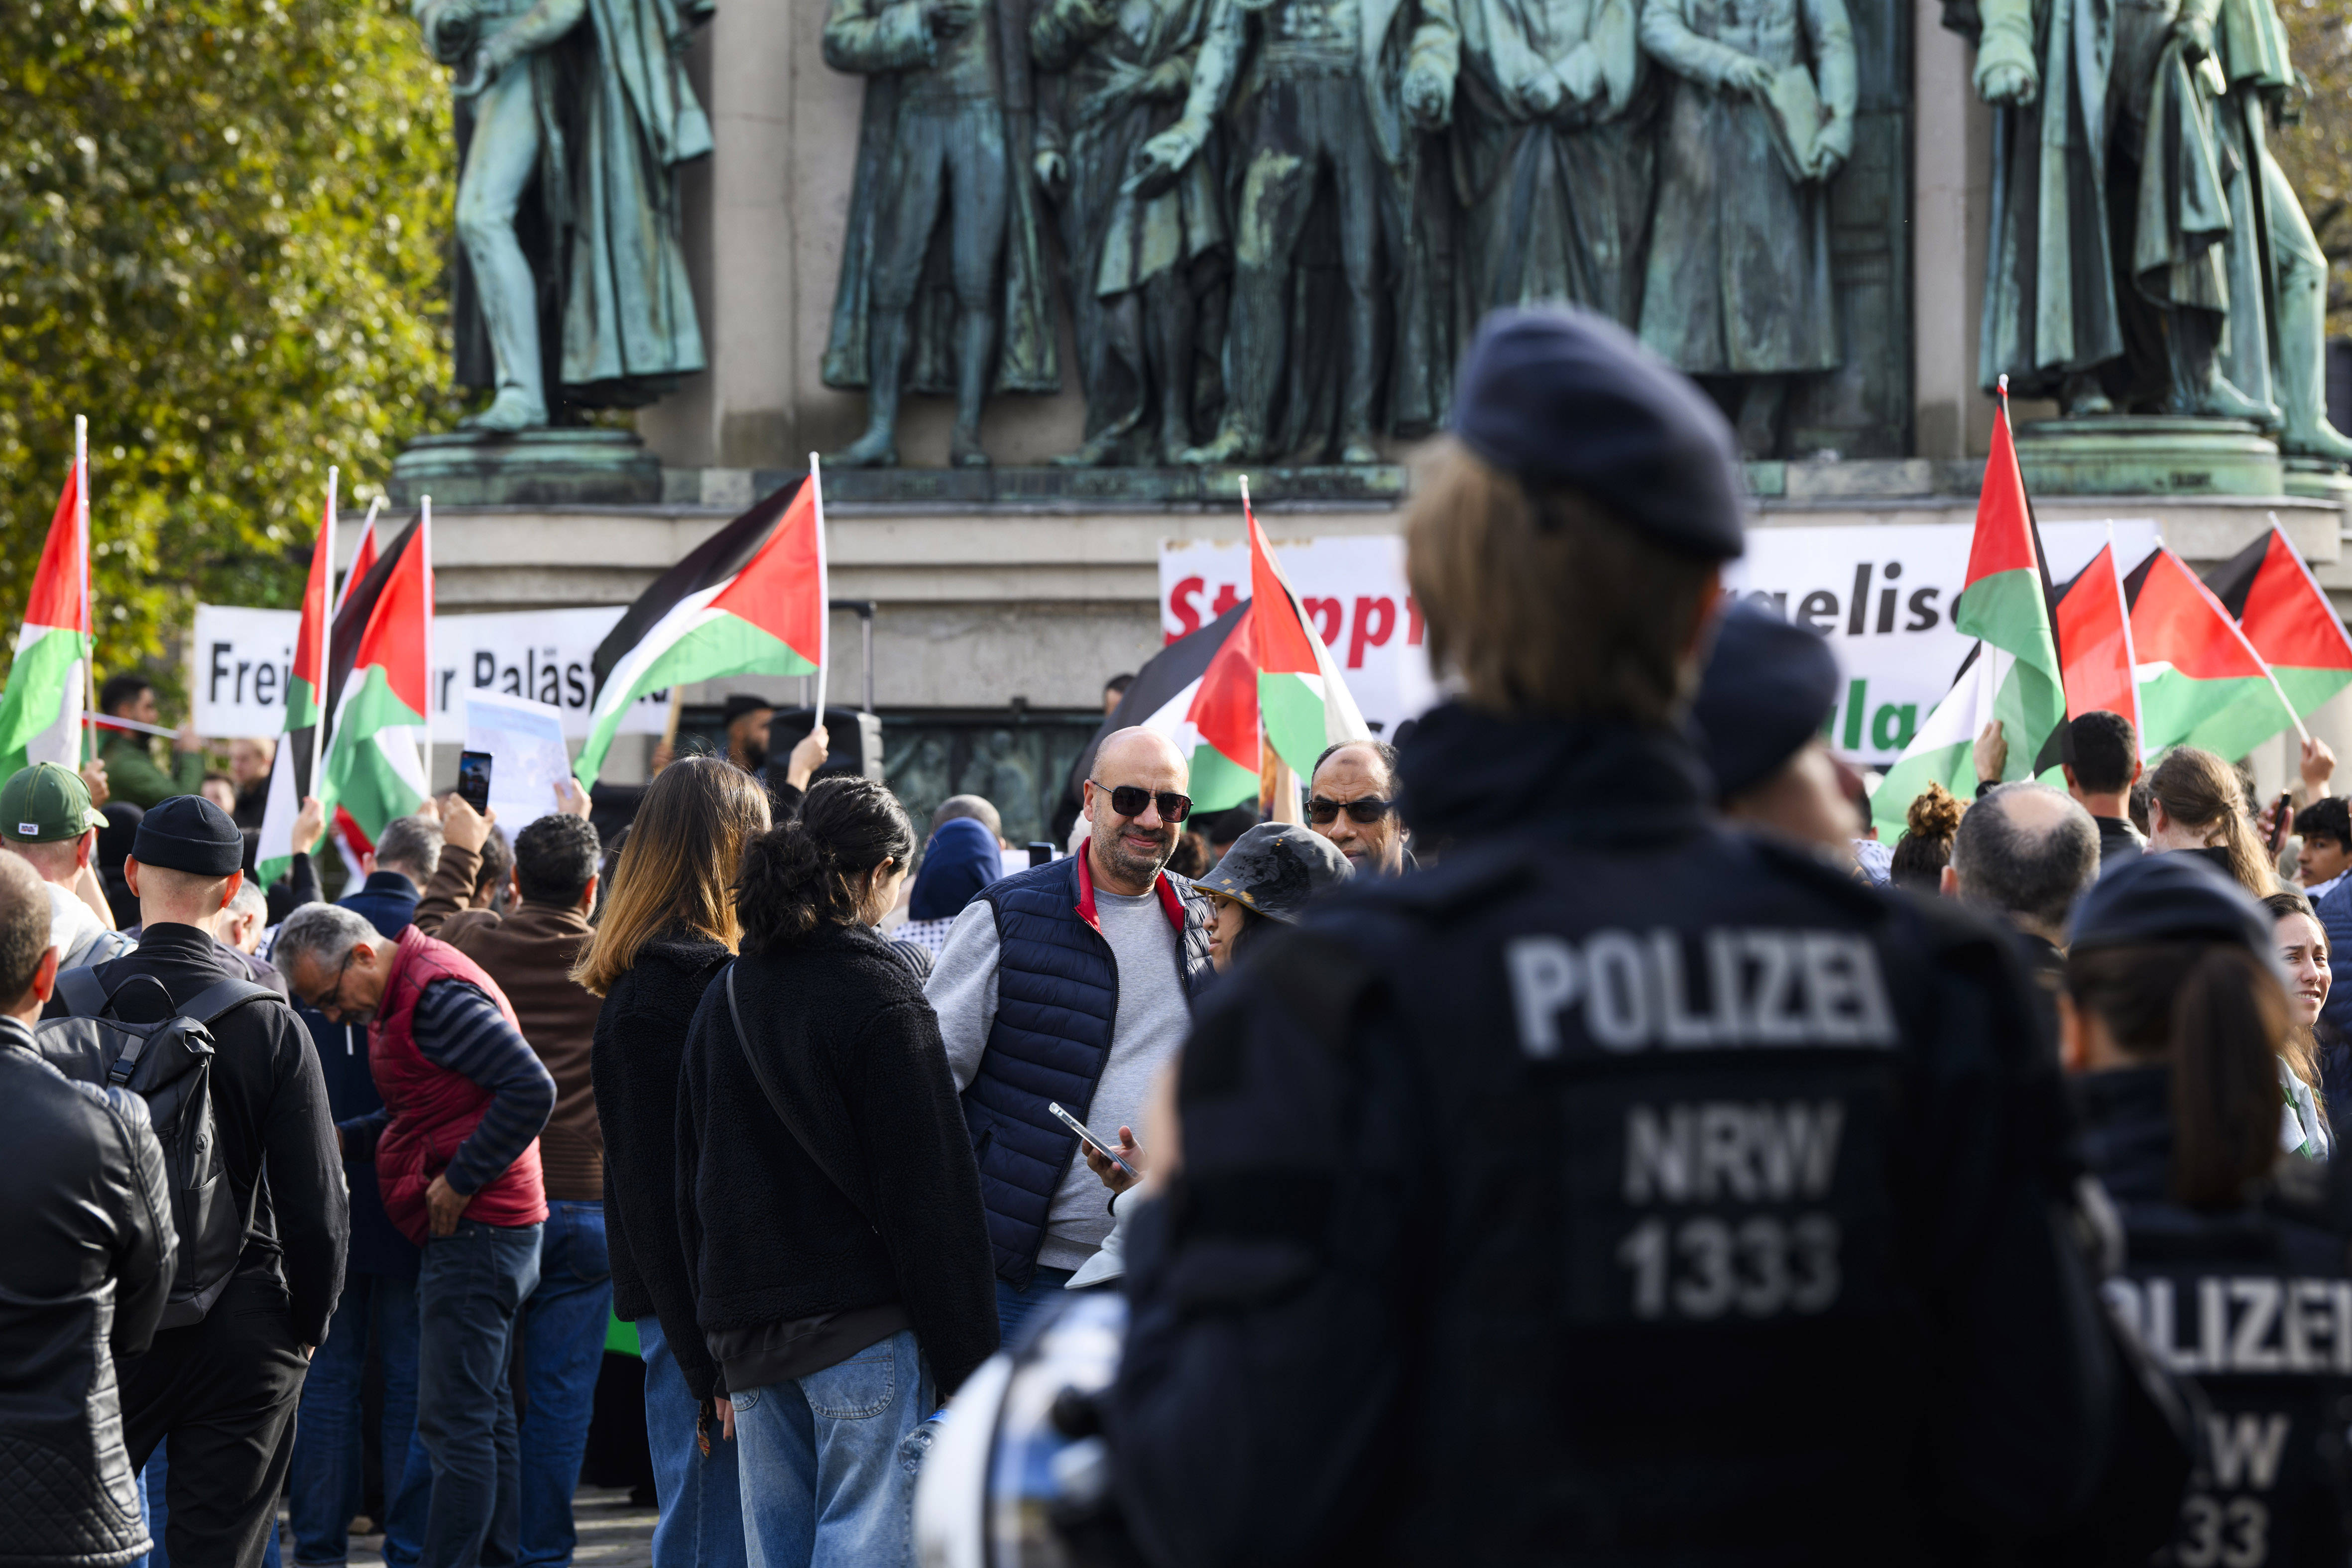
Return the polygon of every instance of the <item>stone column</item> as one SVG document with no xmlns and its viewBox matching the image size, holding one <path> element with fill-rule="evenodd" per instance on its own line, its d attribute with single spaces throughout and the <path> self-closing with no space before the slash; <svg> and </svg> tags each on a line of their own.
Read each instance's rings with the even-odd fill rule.
<svg viewBox="0 0 2352 1568">
<path fill-rule="evenodd" d="M 1961 37 L 1942 26 L 1940 0 L 1916 0 L 1913 61 L 1916 243 L 1913 247 L 1915 438 L 1917 457 L 1944 459 L 1983 455 L 1990 447 L 1992 407 L 1978 385 L 1978 333 L 1981 316 L 1989 215 L 1991 117 L 1971 88 L 1974 52 Z"/>
</svg>

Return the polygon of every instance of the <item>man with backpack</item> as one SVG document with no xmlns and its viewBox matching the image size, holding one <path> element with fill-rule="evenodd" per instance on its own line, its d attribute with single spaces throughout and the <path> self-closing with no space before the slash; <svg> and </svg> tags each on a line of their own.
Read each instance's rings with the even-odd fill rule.
<svg viewBox="0 0 2352 1568">
<path fill-rule="evenodd" d="M 96 892 L 100 888 L 93 870 L 98 830 L 107 826 L 106 817 L 93 808 L 89 786 L 79 773 L 59 764 L 41 762 L 19 771 L 0 786 L 0 843 L 28 864 L 44 885 L 52 919 L 50 935 L 61 971 L 109 961 L 134 947 L 135 940 L 113 929 L 110 918 L 101 918 L 102 892 L 97 906 L 81 895 L 84 881 Z"/>
<path fill-rule="evenodd" d="M 0 1243 L 9 1289 L 0 1318 L 0 1561 L 26 1567 L 119 1562 L 145 1546 L 135 1473 L 124 1450 L 110 1357 L 136 1355 L 149 1346 L 172 1289 L 175 1241 L 163 1156 L 143 1102 L 134 1091 L 73 1082 L 39 1057 L 31 1028 L 58 973 L 42 884 L 23 862 L 0 855 Z"/>
<path fill-rule="evenodd" d="M 255 1568 L 262 1560 L 290 1456 L 295 1411 L 310 1353 L 322 1338 L 341 1289 L 349 1218 L 339 1152 L 320 1063 L 289 1005 L 266 988 L 225 974 L 212 929 L 241 883 L 242 836 L 217 805 L 194 795 L 167 799 L 145 814 L 125 869 L 143 921 L 140 946 L 109 963 L 68 973 L 39 1037 L 53 1062 L 80 1051 L 119 1066 L 137 1036 L 140 1054 L 180 1051 L 208 1071 L 200 1106 L 182 1105 L 164 1149 L 176 1175 L 194 1144 L 209 1142 L 224 1179 L 192 1187 L 175 1179 L 173 1204 L 182 1243 L 177 1280 L 152 1347 L 121 1368 L 121 1418 L 132 1468 L 142 1468 L 160 1442 L 170 1439 L 167 1547 L 175 1568 Z M 179 1043 L 194 1026 L 210 1038 L 209 1056 Z M 129 1077 L 134 1091 L 151 1082 L 150 1068 Z M 148 1098 L 162 1124 L 160 1095 Z"/>
</svg>

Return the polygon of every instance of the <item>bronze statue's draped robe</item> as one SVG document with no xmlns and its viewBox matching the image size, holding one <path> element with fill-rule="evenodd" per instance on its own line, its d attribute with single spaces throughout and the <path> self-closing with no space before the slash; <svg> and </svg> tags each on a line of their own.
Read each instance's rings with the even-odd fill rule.
<svg viewBox="0 0 2352 1568">
<path fill-rule="evenodd" d="M 1039 0 L 1030 27 L 1030 52 L 1040 72 L 1040 144 L 1064 153 L 1070 176 L 1058 205 L 1073 321 L 1087 400 L 1088 437 L 1122 437 L 1142 423 L 1150 379 L 1144 362 L 1143 323 L 1119 318 L 1140 313 L 1139 295 L 1151 281 L 1172 271 L 1186 273 L 1199 310 L 1210 307 L 1211 262 L 1228 247 L 1215 142 L 1190 163 L 1170 190 L 1148 198 L 1125 188 L 1134 155 L 1150 136 L 1170 127 L 1184 108 L 1192 62 L 1206 32 L 1211 0 Z M 1214 395 L 1218 335 L 1195 331 L 1193 351 L 1202 362 L 1196 378 Z M 1162 98 L 1146 92 L 1145 79 L 1171 65 L 1181 67 L 1184 84 Z M 1195 410 L 1212 412 L 1196 389 Z"/>
<path fill-rule="evenodd" d="M 826 385 L 846 390 L 868 386 L 869 292 L 881 207 L 890 197 L 887 178 L 896 138 L 901 75 L 926 66 L 929 55 L 919 0 L 835 0 L 825 26 L 827 58 L 866 75 L 853 188 L 836 295 L 821 374 Z M 974 26 L 994 27 L 1009 184 L 994 391 L 1052 393 L 1060 388 L 1055 320 L 1030 155 L 1035 140 L 1027 39 L 1027 0 L 983 0 Z M 951 395 L 956 391 L 955 337 L 957 308 L 947 264 L 947 221 L 935 226 L 922 288 L 911 314 L 912 344 L 905 387 L 919 393 Z"/>
<path fill-rule="evenodd" d="M 587 0 L 586 24 L 526 58 L 542 125 L 536 200 L 518 214 L 518 235 L 541 289 L 540 342 L 549 395 L 580 405 L 638 407 L 657 400 L 707 363 L 679 237 L 678 168 L 711 153 L 711 131 L 678 58 L 690 27 L 710 15 L 709 0 L 682 7 L 676 0 Z M 452 280 L 457 385 L 495 386 L 496 371 L 465 247 L 458 246 Z M 458 162 L 463 166 L 472 122 L 469 104 L 460 103 Z"/>
<path fill-rule="evenodd" d="M 1841 359 L 1831 280 L 1826 185 L 1791 180 L 1774 150 L 1762 106 L 1743 93 L 1724 89 L 1724 72 L 1743 54 L 1776 66 L 1808 63 L 1815 74 L 1820 100 L 1832 115 L 1825 137 L 1842 121 L 1849 139 L 1857 99 L 1857 63 L 1843 0 L 1644 0 L 1639 29 L 1646 53 L 1673 72 L 1660 154 L 1660 189 L 1641 305 L 1640 335 L 1646 344 L 1688 374 L 1717 376 L 1794 374 L 1832 370 Z"/>
<path fill-rule="evenodd" d="M 1544 300 L 1570 300 L 1636 328 L 1654 179 L 1654 95 L 1642 91 L 1647 74 L 1638 36 L 1638 0 L 1460 0 L 1464 53 L 1452 143 L 1466 230 L 1464 259 L 1474 312 Z M 1579 101 L 1572 87 L 1586 84 L 1589 97 Z"/>
<path fill-rule="evenodd" d="M 1979 377 L 1989 392 L 2005 374 L 2018 396 L 2055 396 L 2069 374 L 2090 372 L 2122 355 L 2126 347 L 2117 309 L 2107 189 L 2110 72 L 2115 40 L 2110 0 L 1983 0 L 1977 79 L 1996 62 L 2023 65 L 2037 74 L 2040 88 L 2032 103 L 1995 109 L 1990 230 L 1979 344 Z"/>
</svg>

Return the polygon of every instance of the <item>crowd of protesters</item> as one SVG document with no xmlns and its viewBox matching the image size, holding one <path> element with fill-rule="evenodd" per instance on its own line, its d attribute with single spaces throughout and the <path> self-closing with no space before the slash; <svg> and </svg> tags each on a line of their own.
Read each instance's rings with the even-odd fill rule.
<svg viewBox="0 0 2352 1568">
<path fill-rule="evenodd" d="M 1999 726 L 1978 739 L 1975 791 L 1926 790 L 1891 846 L 1866 830 L 1867 782 L 1822 742 L 1842 678 L 1820 636 L 1719 592 L 1742 532 L 1727 432 L 1697 391 L 1587 317 L 1528 311 L 1491 323 L 1465 370 L 1458 421 L 1411 505 L 1407 552 L 1433 657 L 1456 688 L 1404 743 L 1341 742 L 1282 795 L 1196 815 L 1185 755 L 1159 732 L 1107 724 L 1083 767 L 1071 852 L 1019 868 L 990 800 L 951 796 L 919 828 L 882 782 L 826 770 L 824 729 L 772 752 L 765 700 L 730 699 L 721 754 L 660 758 L 614 843 L 571 786 L 513 835 L 454 795 L 387 824 L 331 902 L 311 858 L 329 825 L 306 801 L 284 879 L 253 883 L 268 747 L 240 742 L 219 775 L 184 731 L 167 766 L 127 735 L 82 769 L 38 763 L 0 785 L 0 1563 L 333 1567 L 351 1554 L 372 1380 L 388 1564 L 563 1564 L 611 1319 L 635 1325 L 657 1514 L 655 1568 L 912 1563 L 916 1478 L 948 1451 L 936 1416 L 998 1354 L 1028 1355 L 1074 1299 L 1116 1291 L 1130 1305 L 1117 1385 L 1055 1404 L 1055 1424 L 1115 1438 L 1119 1550 L 1084 1562 L 2144 1560 L 2181 1531 L 2179 1562 L 2343 1562 L 2345 1329 L 2305 1313 L 2263 1415 L 2294 1447 L 2256 1514 L 2198 1424 L 2245 1418 L 2218 1303 L 2261 1273 L 2294 1302 L 2352 1300 L 2352 1262 L 2322 1177 L 2352 1073 L 2352 999 L 2334 993 L 2329 958 L 2352 924 L 2352 824 L 2315 742 L 2291 797 L 2259 810 L 2237 765 L 2188 746 L 2143 762 L 2128 720 L 2092 711 L 2066 723 L 2055 782 L 2011 782 Z M 152 687 L 118 678 L 101 706 L 152 726 Z"/>
</svg>

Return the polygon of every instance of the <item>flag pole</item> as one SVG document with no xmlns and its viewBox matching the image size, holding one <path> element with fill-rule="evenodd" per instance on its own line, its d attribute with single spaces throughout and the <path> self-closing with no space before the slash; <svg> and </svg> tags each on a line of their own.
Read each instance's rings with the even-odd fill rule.
<svg viewBox="0 0 2352 1568">
<path fill-rule="evenodd" d="M 77 503 L 77 531 L 80 558 L 83 622 L 89 645 L 84 651 L 86 708 L 90 712 L 98 711 L 95 675 L 95 625 L 92 609 L 89 484 L 87 452 L 87 417 L 77 414 L 75 420 L 75 482 Z M 96 728 L 83 725 L 85 763 L 95 760 L 98 748 Z"/>
<path fill-rule="evenodd" d="M 323 547 L 328 576 L 320 582 L 321 601 L 319 611 L 313 732 L 310 772 L 307 776 L 310 793 L 315 794 L 320 788 L 325 721 L 325 689 L 331 668 L 329 658 L 339 476 L 339 468 L 331 464 L 321 539 L 314 543 L 314 550 Z M 298 807 L 302 792 L 298 790 Z"/>
<path fill-rule="evenodd" d="M 420 497 L 420 545 L 425 589 L 424 643 L 426 669 L 423 755 L 425 792 L 428 799 L 433 796 L 434 722 L 433 599 L 431 538 L 431 502 L 429 493 Z"/>
<path fill-rule="evenodd" d="M 819 454 L 813 451 L 809 456 L 809 480 L 814 489 L 815 544 L 820 606 L 819 627 L 820 633 L 818 668 L 816 672 L 813 720 L 814 728 L 824 728 L 829 671 L 829 626 L 830 617 L 829 584 Z"/>
</svg>

